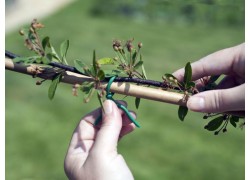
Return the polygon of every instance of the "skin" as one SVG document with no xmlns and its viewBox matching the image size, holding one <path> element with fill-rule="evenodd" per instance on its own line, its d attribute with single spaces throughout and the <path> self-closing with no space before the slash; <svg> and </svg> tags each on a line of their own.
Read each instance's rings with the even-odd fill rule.
<svg viewBox="0 0 250 180">
<path fill-rule="evenodd" d="M 95 110 L 82 118 L 75 130 L 72 137 L 65 160 L 64 166 L 65 172 L 69 179 L 94 180 L 101 180 L 106 179 L 113 180 L 127 180 L 134 179 L 132 174 L 129 169 L 125 161 L 121 155 L 117 151 L 117 145 L 119 140 L 125 135 L 131 132 L 135 129 L 135 125 L 131 123 L 127 116 L 123 114 L 123 111 L 119 110 L 114 102 L 107 99 L 104 103 L 104 112 L 100 108 Z M 93 125 L 95 121 L 100 114 L 102 114 L 102 121 L 101 125 L 95 126 Z M 136 119 L 136 116 L 133 112 L 132 114 Z M 125 102 L 122 103 L 126 106 Z"/>
<path fill-rule="evenodd" d="M 213 113 L 220 112 L 234 112 L 245 111 L 245 43 L 233 47 L 218 51 L 203 58 L 191 64 L 193 73 L 192 76 L 192 80 L 196 82 L 196 86 L 202 86 L 201 78 L 206 78 L 212 75 L 225 75 L 224 79 L 221 81 L 216 90 L 213 90 L 199 93 L 189 98 L 187 106 L 190 110 L 198 112 L 209 112 Z M 182 68 L 172 74 L 180 81 L 184 80 L 183 79 L 184 73 L 184 69 Z"/>
</svg>

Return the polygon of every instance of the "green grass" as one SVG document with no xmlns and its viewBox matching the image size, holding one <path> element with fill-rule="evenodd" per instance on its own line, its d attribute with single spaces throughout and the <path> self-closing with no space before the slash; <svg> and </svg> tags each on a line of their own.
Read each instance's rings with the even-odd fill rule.
<svg viewBox="0 0 250 180">
<path fill-rule="evenodd" d="M 140 108 L 137 112 L 139 121 L 142 127 L 123 139 L 119 145 L 119 152 L 124 156 L 136 179 L 220 179 L 244 179 L 244 145 L 245 137 L 244 132 L 239 129 L 229 128 L 228 133 L 215 136 L 203 129 L 206 122 L 199 113 L 189 113 L 184 122 L 178 120 L 177 111 L 178 107 L 164 103 L 142 100 Z M 118 18 L 93 18 L 87 14 L 90 3 L 85 1 L 79 1 L 69 6 L 58 13 L 42 21 L 47 26 L 40 34 L 49 35 L 52 39 L 54 46 L 58 47 L 60 43 L 66 39 L 70 39 L 69 59 L 82 59 L 90 63 L 93 49 L 95 49 L 98 57 L 111 57 L 115 55 L 112 49 L 112 40 L 117 38 L 124 40 L 134 37 L 136 42 L 141 40 L 144 46 L 142 50 L 147 74 L 150 79 L 161 80 L 161 76 L 165 73 L 171 73 L 175 70 L 184 66 L 187 61 L 193 62 L 206 55 L 220 49 L 236 45 L 244 41 L 244 27 L 220 26 L 206 26 L 197 24 L 192 26 L 173 24 L 163 24 L 151 22 L 145 23 L 134 22 L 133 20 Z M 76 98 L 71 95 L 71 85 L 60 84 L 54 100 L 50 101 L 47 96 L 49 81 L 40 86 L 35 85 L 36 80 L 28 76 L 6 71 L 6 175 L 6 179 L 66 179 L 63 168 L 64 157 L 73 131 L 82 116 L 98 106 L 98 102 L 94 100 L 87 105 L 83 103 L 81 97 Z M 27 51 L 23 45 L 22 38 L 16 33 L 6 35 L 6 49 L 21 55 L 28 55 Z M 128 97 L 129 109 L 135 109 L 133 99 Z M 122 98 L 120 95 L 114 98 Z"/>
</svg>

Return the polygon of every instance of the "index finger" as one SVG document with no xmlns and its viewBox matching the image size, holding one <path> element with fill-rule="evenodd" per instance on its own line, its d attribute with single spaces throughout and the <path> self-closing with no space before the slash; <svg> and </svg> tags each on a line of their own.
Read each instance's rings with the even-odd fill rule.
<svg viewBox="0 0 250 180">
<path fill-rule="evenodd" d="M 241 77 L 244 77 L 245 71 L 245 45 L 244 43 L 237 46 L 221 50 L 211 54 L 191 64 L 192 70 L 192 80 L 194 81 L 206 76 L 216 75 L 227 74 L 225 75 L 231 74 L 235 74 Z M 183 68 L 174 72 L 173 74 L 178 80 L 183 81 L 184 75 L 184 68 Z"/>
</svg>

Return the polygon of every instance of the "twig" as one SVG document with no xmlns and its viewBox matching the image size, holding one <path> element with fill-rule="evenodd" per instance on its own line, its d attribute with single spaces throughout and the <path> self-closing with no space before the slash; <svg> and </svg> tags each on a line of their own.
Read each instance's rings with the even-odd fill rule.
<svg viewBox="0 0 250 180">
<path fill-rule="evenodd" d="M 144 85 L 152 86 L 156 87 L 169 88 L 167 84 L 165 83 L 153 80 L 149 80 L 137 78 L 121 77 L 115 77 L 117 78 L 113 81 L 116 82 L 129 82 Z M 50 62 L 52 63 L 47 64 L 53 67 L 58 67 L 56 68 L 65 69 L 63 70 L 68 71 L 80 74 L 87 76 L 86 74 L 83 74 L 77 71 L 76 68 L 75 68 L 71 66 L 58 63 L 54 62 Z M 5 51 L 5 56 L 11 59 L 13 59 L 20 56 L 8 51 Z M 173 89 L 178 90 L 180 89 L 177 87 L 172 87 Z M 108 81 L 109 79 L 110 78 L 106 78 L 105 81 Z"/>
</svg>

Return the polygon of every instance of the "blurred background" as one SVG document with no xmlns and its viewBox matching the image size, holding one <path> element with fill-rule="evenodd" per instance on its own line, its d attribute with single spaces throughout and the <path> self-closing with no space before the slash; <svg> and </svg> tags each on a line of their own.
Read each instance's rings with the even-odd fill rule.
<svg viewBox="0 0 250 180">
<path fill-rule="evenodd" d="M 237 45 L 245 41 L 244 32 L 245 13 L 244 0 L 133 0 L 116 0 L 54 1 L 38 0 L 33 3 L 29 0 L 5 0 L 6 20 L 6 34 L 5 45 L 7 50 L 25 57 L 31 53 L 24 46 L 23 40 L 17 31 L 22 27 L 27 27 L 33 18 L 37 18 L 46 26 L 40 33 L 41 37 L 50 36 L 54 46 L 58 48 L 62 41 L 69 39 L 70 47 L 68 55 L 71 65 L 74 59 L 81 59 L 90 64 L 92 56 L 92 52 L 95 48 L 98 57 L 114 57 L 115 55 L 112 49 L 112 40 L 117 39 L 125 40 L 134 38 L 136 43 L 140 41 L 143 42 L 142 53 L 147 73 L 149 79 L 160 80 L 163 74 L 171 73 L 185 65 L 187 61 L 193 62 L 204 56 L 221 49 Z M 229 127 L 227 133 L 215 136 L 203 128 L 207 121 L 202 119 L 202 114 L 189 112 L 184 122 L 179 121 L 177 113 L 177 106 L 142 99 L 139 110 L 135 109 L 134 98 L 128 97 L 129 109 L 137 111 L 138 119 L 142 127 L 120 141 L 118 149 L 127 162 L 135 178 L 144 180 L 159 179 L 204 179 L 237 180 L 244 179 L 245 169 L 245 144 L 245 132 L 239 128 Z M 98 106 L 98 102 L 94 99 L 88 104 L 84 104 L 81 95 L 75 97 L 71 95 L 71 85 L 60 84 L 54 99 L 50 101 L 47 96 L 49 81 L 40 86 L 35 85 L 36 80 L 31 77 L 6 70 L 5 88 L 6 98 L 5 106 L 6 122 L 6 179 L 67 179 L 64 173 L 63 162 L 72 133 L 82 116 Z M 115 95 L 116 99 L 124 98 L 123 96 Z"/>
</svg>

